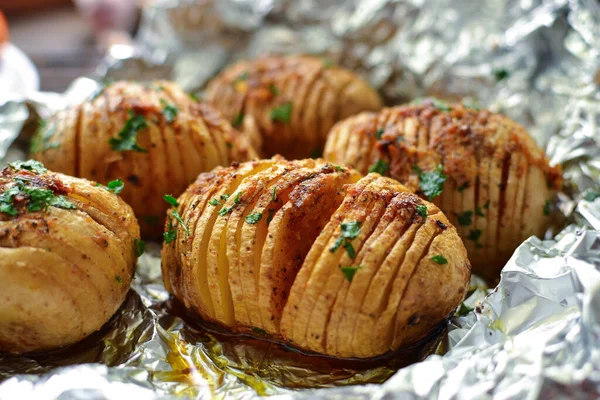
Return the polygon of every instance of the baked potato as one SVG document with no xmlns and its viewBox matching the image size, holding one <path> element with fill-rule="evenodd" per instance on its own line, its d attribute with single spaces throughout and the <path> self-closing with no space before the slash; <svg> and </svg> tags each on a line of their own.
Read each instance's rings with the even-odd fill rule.
<svg viewBox="0 0 600 400">
<path fill-rule="evenodd" d="M 38 132 L 32 143 L 32 157 L 43 162 L 49 169 L 71 175 L 94 180 L 103 184 L 116 179 L 122 179 L 126 184 L 121 196 L 132 207 L 140 222 L 143 236 L 155 238 L 160 236 L 167 206 L 160 198 L 165 194 L 180 195 L 201 171 L 209 171 L 217 166 L 255 158 L 256 154 L 245 135 L 239 133 L 209 105 L 197 102 L 173 83 L 164 81 L 145 83 L 123 81 L 110 84 L 88 101 L 59 113 L 47 122 Z"/>
<path fill-rule="evenodd" d="M 0 351 L 19 353 L 52 349 L 75 343 L 101 328 L 119 308 L 129 288 L 137 257 L 143 250 L 139 227 L 131 208 L 107 188 L 86 180 L 47 171 L 40 162 L 26 161 L 11 164 L 0 173 L 0 281 L 2 285 L 0 308 Z"/>
<path fill-rule="evenodd" d="M 250 61 L 241 61 L 225 69 L 208 84 L 205 99 L 217 108 L 235 126 L 249 134 L 257 151 L 266 157 L 280 154 L 290 159 L 300 159 L 321 154 L 328 130 L 339 120 L 362 111 L 377 110 L 382 107 L 382 102 L 376 91 L 357 75 L 343 68 L 333 65 L 321 58 L 310 56 L 273 56 Z"/>
<path fill-rule="evenodd" d="M 285 341 L 301 349 L 342 358 L 370 358 L 418 341 L 448 316 L 463 299 L 470 276 L 470 267 L 465 249 L 455 229 L 436 206 L 421 199 L 396 181 L 373 173 L 362 178 L 355 170 L 318 160 L 285 161 L 280 156 L 270 159 L 244 163 L 202 174 L 175 203 L 165 230 L 172 241 L 164 245 L 162 256 L 163 280 L 170 293 L 203 318 L 234 330 Z"/>
<path fill-rule="evenodd" d="M 387 108 L 378 113 L 363 113 L 340 122 L 332 128 L 325 147 L 324 158 L 330 162 L 347 164 L 362 172 L 375 171 L 398 180 L 409 188 L 438 205 L 457 229 L 464 241 L 475 272 L 491 280 L 497 279 L 500 270 L 518 245 L 531 235 L 542 235 L 549 222 L 549 206 L 555 192 L 562 184 L 560 167 L 551 167 L 546 156 L 523 127 L 502 115 L 457 104 L 450 105 L 435 99 L 428 99 L 421 104 Z"/>
</svg>

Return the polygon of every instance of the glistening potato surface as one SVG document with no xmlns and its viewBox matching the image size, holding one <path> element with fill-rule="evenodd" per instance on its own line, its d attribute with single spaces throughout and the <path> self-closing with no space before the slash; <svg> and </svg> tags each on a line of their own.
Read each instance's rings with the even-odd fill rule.
<svg viewBox="0 0 600 400">
<path fill-rule="evenodd" d="M 219 165 L 228 165 L 235 161 L 243 161 L 257 157 L 256 153 L 244 135 L 239 133 L 208 104 L 198 103 L 172 82 L 160 81 L 144 83 L 123 81 L 111 84 L 84 103 L 59 113 L 45 123 L 32 142 L 32 156 L 46 164 L 49 169 L 67 174 L 95 180 L 103 184 L 116 179 L 121 179 L 127 183 L 121 195 L 133 209 L 140 222 L 144 236 L 157 238 L 161 235 L 166 205 L 159 199 L 165 194 L 180 195 L 200 172 L 208 171 Z"/>
<path fill-rule="evenodd" d="M 168 243 L 164 245 L 162 257 L 163 275 L 167 289 L 186 306 L 206 319 L 240 332 L 259 332 L 306 350 L 338 357 L 373 357 L 418 341 L 445 318 L 463 299 L 470 275 L 470 268 L 465 249 L 455 229 L 436 206 L 420 199 L 394 180 L 371 174 L 363 178 L 354 170 L 319 160 L 286 161 L 277 157 L 214 170 L 201 175 L 178 200 L 167 224 Z"/>
<path fill-rule="evenodd" d="M 363 173 L 374 171 L 390 176 L 439 206 L 457 228 L 467 248 L 474 272 L 492 280 L 497 279 L 500 270 L 518 245 L 531 235 L 542 235 L 548 224 L 550 207 L 556 190 L 560 188 L 562 180 L 560 168 L 550 167 L 544 152 L 539 149 L 523 127 L 501 115 L 460 105 L 449 105 L 438 100 L 426 100 L 420 105 L 410 105 L 385 109 L 378 113 L 362 113 L 342 121 L 332 128 L 324 152 L 324 158 L 330 162 L 348 164 Z"/>
<path fill-rule="evenodd" d="M 123 301 L 130 285 L 138 253 L 142 248 L 139 227 L 130 207 L 106 188 L 85 180 L 47 171 L 40 162 L 15 163 L 3 170 L 0 177 L 0 280 L 2 287 L 0 310 L 0 351 L 19 352 L 49 350 L 77 342 L 100 328 L 115 312 Z"/>
<path fill-rule="evenodd" d="M 217 108 L 232 124 L 250 135 L 257 150 L 264 156 L 282 155 L 290 159 L 299 159 L 321 154 L 328 130 L 339 120 L 362 111 L 377 110 L 382 107 L 382 102 L 376 91 L 357 75 L 346 69 L 333 65 L 325 59 L 309 56 L 262 57 L 252 61 L 241 61 L 227 68 L 211 81 L 207 88 L 206 100 Z"/>
</svg>

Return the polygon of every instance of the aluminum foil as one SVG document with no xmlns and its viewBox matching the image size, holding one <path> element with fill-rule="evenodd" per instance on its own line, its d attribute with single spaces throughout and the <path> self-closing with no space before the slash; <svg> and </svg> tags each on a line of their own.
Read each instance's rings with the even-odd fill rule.
<svg viewBox="0 0 600 400">
<path fill-rule="evenodd" d="M 502 112 L 526 126 L 554 163 L 563 164 L 567 186 L 555 204 L 556 223 L 543 240 L 531 237 L 518 248 L 503 270 L 499 286 L 487 290 L 475 276 L 472 282 L 472 293 L 464 305 L 475 311 L 452 319 L 444 343 L 428 346 L 434 355 L 395 372 L 397 365 L 360 369 L 322 364 L 311 366 L 282 347 L 244 337 L 231 338 L 193 326 L 170 301 L 160 279 L 159 245 L 154 243 L 140 260 L 134 286 L 122 308 L 103 329 L 77 345 L 48 354 L 20 356 L 0 355 L 0 399 L 199 398 L 212 397 L 249 399 L 271 394 L 277 398 L 431 398 L 444 399 L 596 398 L 600 397 L 600 138 L 600 3 L 594 0 L 500 0 L 475 3 L 467 0 L 295 0 L 159 1 L 144 10 L 136 46 L 113 46 L 94 79 L 78 79 L 65 94 L 37 93 L 26 99 L 0 93 L 0 155 L 9 160 L 23 157 L 27 139 L 38 118 L 89 96 L 97 87 L 97 80 L 171 78 L 188 90 L 200 93 L 206 81 L 230 61 L 270 53 L 315 53 L 362 73 L 392 105 L 425 95 L 478 104 Z"/>
</svg>

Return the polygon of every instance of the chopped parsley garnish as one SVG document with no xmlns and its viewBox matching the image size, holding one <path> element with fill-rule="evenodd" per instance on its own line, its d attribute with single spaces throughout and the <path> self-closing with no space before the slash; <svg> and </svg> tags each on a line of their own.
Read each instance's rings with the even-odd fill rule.
<svg viewBox="0 0 600 400">
<path fill-rule="evenodd" d="M 421 191 L 423 192 L 428 199 L 432 199 L 438 196 L 442 193 L 443 185 L 446 180 L 447 176 L 443 174 L 443 169 L 442 165 L 438 165 L 435 170 L 430 172 L 426 172 L 422 171 L 419 167 L 415 165 L 414 168 L 419 177 L 419 183 Z"/>
<path fill-rule="evenodd" d="M 176 233 L 177 233 L 173 224 L 173 220 L 171 216 L 169 216 L 168 219 L 168 224 L 167 231 L 163 233 L 164 240 L 165 244 L 168 244 L 172 242 L 176 239 Z"/>
<path fill-rule="evenodd" d="M 333 246 L 329 249 L 332 253 L 334 252 L 341 246 L 344 241 L 344 240 L 343 236 L 339 236 Z"/>
<path fill-rule="evenodd" d="M 33 160 L 29 160 L 25 161 L 19 161 L 13 162 L 8 164 L 9 167 L 16 170 L 27 170 L 39 174 L 46 172 L 48 171 L 41 162 Z"/>
<path fill-rule="evenodd" d="M 233 143 L 232 143 L 228 141 L 226 143 L 227 148 L 231 148 L 229 149 L 233 148 Z"/>
<path fill-rule="evenodd" d="M 426 218 L 428 214 L 427 207 L 428 206 L 422 205 L 417 205 L 416 208 L 417 213 L 421 215 L 424 218 Z"/>
<path fill-rule="evenodd" d="M 443 265 L 448 263 L 447 259 L 444 256 L 440 255 L 435 255 L 431 257 L 431 260 L 437 263 L 438 264 Z"/>
<path fill-rule="evenodd" d="M 543 212 L 544 216 L 549 216 L 551 212 L 552 204 L 551 200 L 546 200 L 546 201 L 543 208 Z"/>
<path fill-rule="evenodd" d="M 242 122 L 243 123 L 244 118 L 244 114 L 245 113 L 239 112 L 234 118 L 232 121 L 232 126 L 237 127 L 241 126 Z"/>
<path fill-rule="evenodd" d="M 116 194 L 120 194 L 124 187 L 124 183 L 121 179 L 117 179 L 112 181 L 108 182 L 106 187 L 108 191 L 109 191 Z"/>
<path fill-rule="evenodd" d="M 356 253 L 352 243 L 346 240 L 343 244 L 343 245 L 346 250 L 346 251 L 350 258 L 354 259 L 356 257 Z"/>
<path fill-rule="evenodd" d="M 38 123 L 38 127 L 34 138 L 31 143 L 31 147 L 30 149 L 33 153 L 46 150 L 60 147 L 60 143 L 49 143 L 50 139 L 55 135 L 57 129 L 57 125 L 56 120 L 49 124 L 46 120 L 41 119 Z"/>
<path fill-rule="evenodd" d="M 173 104 L 168 103 L 168 102 L 161 98 L 160 102 L 163 107 L 162 113 L 167 123 L 172 123 L 176 119 L 178 112 L 178 108 Z"/>
<path fill-rule="evenodd" d="M 380 140 L 381 139 L 384 132 L 385 131 L 381 128 L 380 128 L 378 129 L 377 130 L 375 136 L 377 140 Z"/>
<path fill-rule="evenodd" d="M 343 166 L 332 164 L 334 165 L 332 165 L 335 170 L 338 171 L 344 171 L 344 167 L 341 167 Z"/>
<path fill-rule="evenodd" d="M 475 103 L 471 103 L 463 102 L 463 106 L 468 109 L 474 109 L 472 110 L 478 111 L 480 110 L 480 106 L 479 105 Z"/>
<path fill-rule="evenodd" d="M 437 109 L 441 111 L 451 111 L 451 108 L 449 104 L 441 100 L 435 98 L 431 98 L 430 100 Z"/>
<path fill-rule="evenodd" d="M 177 210 L 175 210 L 171 212 L 171 214 L 180 224 L 188 236 L 190 235 L 190 233 L 185 223 L 180 215 Z"/>
<path fill-rule="evenodd" d="M 215 198 L 211 199 L 208 203 L 213 206 L 216 206 L 220 204 L 219 200 Z"/>
<path fill-rule="evenodd" d="M 270 85 L 269 83 L 269 90 L 272 95 L 275 96 L 279 95 L 280 93 L 279 89 L 275 85 L 271 83 Z"/>
<path fill-rule="evenodd" d="M 275 214 L 275 210 L 271 209 L 268 210 L 267 225 L 269 225 L 273 218 Z"/>
<path fill-rule="evenodd" d="M 234 79 L 233 83 L 234 85 L 238 83 L 239 82 L 247 80 L 249 78 L 249 74 L 248 71 L 245 71 L 241 73 Z"/>
<path fill-rule="evenodd" d="M 267 332 L 266 331 L 262 329 L 257 327 L 253 327 L 252 330 L 255 333 L 262 336 L 267 336 Z"/>
<path fill-rule="evenodd" d="M 482 231 L 478 229 L 474 229 L 476 230 L 471 230 L 470 229 L 469 234 L 467 237 L 467 239 L 477 242 L 481 235 Z"/>
<path fill-rule="evenodd" d="M 600 192 L 592 191 L 588 191 L 584 196 L 584 200 L 588 201 L 589 202 L 593 202 L 596 198 L 600 197 Z"/>
<path fill-rule="evenodd" d="M 489 200 L 484 204 L 483 208 L 485 209 L 489 209 L 490 204 L 490 200 Z"/>
<path fill-rule="evenodd" d="M 180 206 L 176 198 L 171 195 L 165 194 L 164 196 L 163 194 L 163 199 L 170 205 L 174 207 Z"/>
<path fill-rule="evenodd" d="M 273 108 L 270 112 L 270 117 L 272 121 L 286 122 L 290 122 L 293 106 L 291 102 L 287 102 L 279 106 Z"/>
<path fill-rule="evenodd" d="M 241 192 L 238 192 L 234 200 L 234 204 L 232 206 L 228 207 L 224 207 L 220 210 L 219 211 L 219 215 L 222 216 L 223 216 L 229 213 L 233 210 L 234 206 L 240 203 L 240 200 Z"/>
<path fill-rule="evenodd" d="M 458 187 L 458 191 L 461 192 L 462 192 L 469 187 L 469 182 L 467 182 Z"/>
<path fill-rule="evenodd" d="M 189 97 L 194 101 L 196 102 L 200 102 L 201 100 L 197 95 L 193 93 L 189 93 Z"/>
<path fill-rule="evenodd" d="M 13 203 L 14 197 L 18 195 L 23 196 L 27 198 L 28 211 L 33 212 L 42 210 L 46 210 L 51 206 L 64 209 L 76 209 L 76 206 L 72 203 L 63 195 L 57 195 L 51 190 L 27 185 L 27 180 L 19 177 L 15 178 L 16 184 L 5 191 L 0 197 L 0 211 L 11 216 L 15 216 L 19 213 Z"/>
<path fill-rule="evenodd" d="M 356 238 L 360 232 L 360 221 L 351 221 L 349 222 L 342 222 L 340 226 L 341 230 L 341 234 L 336 241 L 333 246 L 329 249 L 332 253 L 336 251 L 342 244 L 346 250 L 348 254 L 351 258 L 355 258 L 356 256 L 355 250 L 349 240 Z"/>
<path fill-rule="evenodd" d="M 271 201 L 276 201 L 277 199 L 277 187 L 276 184 L 273 188 L 271 197 Z"/>
<path fill-rule="evenodd" d="M 354 276 L 358 270 L 362 268 L 362 266 L 358 265 L 360 266 L 352 266 L 340 267 L 347 280 L 350 282 L 352 282 Z"/>
<path fill-rule="evenodd" d="M 146 244 L 143 240 L 135 238 L 134 241 L 135 251 L 136 257 L 140 257 L 145 252 Z"/>
<path fill-rule="evenodd" d="M 460 317 L 465 316 L 472 312 L 475 309 L 468 306 L 467 306 L 463 303 L 462 302 L 458 309 L 455 313 L 455 316 Z"/>
<path fill-rule="evenodd" d="M 118 275 L 116 275 L 115 278 L 116 282 L 120 285 L 122 285 L 122 278 Z"/>
<path fill-rule="evenodd" d="M 472 220 L 473 212 L 471 211 L 466 211 L 458 215 L 458 221 L 459 225 L 464 226 L 468 226 L 472 224 Z"/>
<path fill-rule="evenodd" d="M 493 70 L 493 75 L 497 82 L 501 81 L 510 77 L 510 72 L 505 68 L 499 68 Z"/>
<path fill-rule="evenodd" d="M 147 127 L 146 118 L 142 115 L 136 114 L 129 110 L 129 117 L 122 129 L 118 134 L 118 138 L 110 138 L 109 143 L 113 151 L 128 151 L 147 152 L 147 150 L 139 146 L 136 141 L 137 139 L 137 133 Z"/>
<path fill-rule="evenodd" d="M 263 214 L 261 213 L 250 213 L 245 219 L 248 224 L 255 224 L 259 222 L 262 218 Z"/>
<path fill-rule="evenodd" d="M 388 164 L 383 160 L 380 159 L 376 161 L 376 163 L 369 167 L 368 171 L 369 173 L 374 172 L 381 174 L 379 175 L 384 175 L 387 173 L 388 169 Z"/>
<path fill-rule="evenodd" d="M 485 216 L 481 208 L 477 206 L 475 209 L 475 212 L 477 216 L 485 217 L 483 216 Z"/>
<path fill-rule="evenodd" d="M 222 200 L 226 200 L 231 196 L 228 194 L 222 194 L 221 196 L 220 194 L 220 199 Z"/>
</svg>

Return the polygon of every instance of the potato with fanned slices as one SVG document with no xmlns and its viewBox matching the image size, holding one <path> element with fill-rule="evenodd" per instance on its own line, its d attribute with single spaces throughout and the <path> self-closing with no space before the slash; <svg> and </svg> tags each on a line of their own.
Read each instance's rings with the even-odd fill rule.
<svg viewBox="0 0 600 400">
<path fill-rule="evenodd" d="M 168 290 L 187 307 L 199 314 L 203 319 L 223 325 L 237 332 L 257 333 L 288 342 L 301 349 L 342 358 L 370 358 L 419 342 L 449 315 L 464 298 L 470 275 L 470 268 L 465 249 L 454 228 L 436 206 L 421 199 L 396 181 L 372 173 L 363 178 L 355 170 L 319 160 L 288 161 L 276 158 L 244 163 L 202 174 L 178 200 L 173 199 L 165 234 L 167 239 L 162 254 L 163 279 Z"/>
<path fill-rule="evenodd" d="M 172 82 L 158 81 L 147 83 L 122 81 L 110 84 L 87 101 L 57 114 L 43 125 L 32 142 L 32 157 L 45 163 L 51 170 L 95 180 L 103 184 L 118 179 L 125 183 L 121 195 L 133 209 L 140 222 L 144 236 L 157 238 L 161 235 L 166 205 L 160 198 L 165 194 L 180 195 L 199 173 L 221 165 L 229 165 L 234 161 L 245 161 L 256 157 L 256 153 L 244 134 L 239 133 L 209 105 L 197 102 Z"/>
<path fill-rule="evenodd" d="M 86 180 L 50 172 L 38 161 L 12 163 L 0 173 L 0 281 L 2 285 L 0 308 L 0 350 L 17 353 L 48 350 L 75 343 L 101 328 L 119 308 L 129 288 L 137 257 L 143 250 L 139 228 L 131 208 L 107 188 Z"/>
<path fill-rule="evenodd" d="M 333 65 L 325 59 L 312 56 L 270 56 L 251 61 L 241 61 L 227 68 L 211 81 L 207 86 L 206 100 L 217 108 L 234 125 L 251 136 L 256 149 L 264 156 L 280 154 L 290 159 L 311 157 L 322 152 L 327 133 L 334 123 L 346 117 L 362 111 L 376 110 L 382 107 L 382 102 L 376 91 L 357 75 L 346 69 Z"/>
<path fill-rule="evenodd" d="M 362 172 L 375 171 L 398 180 L 422 196 L 438 205 L 456 227 L 465 243 L 474 271 L 491 281 L 497 279 L 501 268 L 521 242 L 532 235 L 542 236 L 549 222 L 552 199 L 562 183 L 560 167 L 550 167 L 547 157 L 522 126 L 501 115 L 460 105 L 449 105 L 435 99 L 429 99 L 418 105 L 409 105 L 385 109 L 377 113 L 363 113 L 339 122 L 330 132 L 323 157 L 328 161 L 350 165 Z"/>
</svg>

